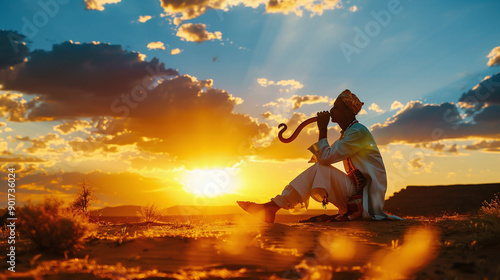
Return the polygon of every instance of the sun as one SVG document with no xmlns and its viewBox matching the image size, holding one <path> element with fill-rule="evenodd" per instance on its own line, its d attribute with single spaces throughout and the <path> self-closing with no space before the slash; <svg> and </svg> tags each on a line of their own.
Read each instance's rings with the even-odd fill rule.
<svg viewBox="0 0 500 280">
<path fill-rule="evenodd" d="M 213 168 L 211 169 L 202 169 L 186 170 L 181 181 L 185 191 L 197 195 L 209 197 L 215 197 L 230 193 L 235 193 L 239 186 L 239 182 L 237 174 L 238 170 L 235 168 Z"/>
</svg>

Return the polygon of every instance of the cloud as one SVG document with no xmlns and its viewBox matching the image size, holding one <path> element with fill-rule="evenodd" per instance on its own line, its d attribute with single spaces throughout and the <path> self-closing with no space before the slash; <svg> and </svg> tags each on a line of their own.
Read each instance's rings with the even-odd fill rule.
<svg viewBox="0 0 500 280">
<path fill-rule="evenodd" d="M 412 101 L 392 117 L 387 120 L 384 124 L 376 124 L 371 127 L 372 132 L 378 144 L 383 145 L 393 142 L 400 142 L 413 143 L 434 141 L 443 139 L 464 138 L 477 136 L 479 137 L 500 138 L 500 130 L 495 128 L 500 127 L 500 106 L 497 105 L 485 107 L 471 115 L 462 116 L 456 105 L 449 103 L 443 103 L 439 105 L 429 104 L 424 104 L 420 101 Z"/>
<path fill-rule="evenodd" d="M 139 16 L 139 17 L 138 21 L 142 23 L 144 23 L 153 18 L 151 17 L 153 16 L 147 15 L 143 16 Z"/>
<path fill-rule="evenodd" d="M 413 170 L 418 170 L 413 174 L 418 174 L 422 173 L 417 171 L 423 169 L 422 171 L 426 172 L 427 173 L 431 173 L 431 169 L 434 164 L 434 162 L 426 163 L 422 162 L 422 158 L 420 157 L 418 158 L 416 158 L 409 161 L 408 162 L 409 167 Z"/>
<path fill-rule="evenodd" d="M 176 158 L 179 164 L 194 167 L 230 165 L 252 151 L 253 142 L 268 136 L 270 129 L 266 123 L 260 123 L 247 115 L 233 112 L 234 107 L 244 101 L 224 90 L 212 88 L 213 80 L 201 80 L 189 75 L 178 76 L 177 70 L 168 69 L 155 58 L 149 62 L 141 60 L 138 53 L 125 51 L 119 46 L 104 44 L 76 44 L 67 42 L 53 46 L 51 51 L 38 50 L 31 53 L 30 60 L 17 66 L 6 75 L 1 75 L 0 79 L 7 89 L 17 90 L 36 97 L 30 99 L 21 94 L 6 92 L 0 96 L 0 111 L 12 121 L 46 121 L 61 120 L 66 122 L 55 126 L 53 130 L 66 134 L 88 128 L 91 136 L 84 138 L 75 137 L 65 144 L 78 155 L 90 155 L 96 151 L 118 153 L 126 146 L 134 146 L 137 152 L 161 153 Z M 18 138 L 18 142 L 32 142 L 32 146 L 24 150 L 30 153 L 54 153 L 61 147 L 49 146 L 49 139 Z"/>
<path fill-rule="evenodd" d="M 434 150 L 432 151 L 443 153 L 443 152 L 452 153 L 458 153 L 457 144 L 446 145 L 446 144 L 438 142 L 429 142 L 427 143 L 418 143 L 413 146 L 416 148 L 424 148 Z"/>
<path fill-rule="evenodd" d="M 148 62 L 142 60 L 138 53 L 125 51 L 119 45 L 97 44 L 92 43 L 76 44 L 69 42 L 54 45 L 51 51 L 37 50 L 32 52 L 29 61 L 20 65 L 16 66 L 14 70 L 0 74 L 0 81 L 4 86 L 4 90 L 12 90 L 38 95 L 37 99 L 26 103 L 26 109 L 31 108 L 27 118 L 32 121 L 37 121 L 63 119 L 72 119 L 80 117 L 105 116 L 117 116 L 123 113 L 113 109 L 113 102 L 121 100 L 132 94 L 139 94 L 138 91 L 152 85 L 155 79 L 163 78 L 178 75 L 176 70 L 168 69 L 155 58 Z M 17 117 L 19 122 L 22 118 L 17 116 L 12 108 L 10 112 L 12 118 Z"/>
<path fill-rule="evenodd" d="M 489 59 L 487 63 L 487 65 L 491 67 L 495 66 L 500 65 L 500 46 L 493 48 L 489 54 L 487 56 Z"/>
<path fill-rule="evenodd" d="M 212 33 L 207 31 L 205 24 L 199 24 L 187 23 L 180 26 L 176 34 L 179 37 L 183 40 L 191 42 L 195 42 L 199 43 L 210 40 L 210 41 L 215 40 L 222 40 L 222 33 L 218 31 Z"/>
<path fill-rule="evenodd" d="M 73 120 L 67 121 L 62 124 L 53 127 L 54 131 L 56 131 L 64 135 L 70 134 L 77 131 L 82 131 L 88 133 L 87 128 L 91 128 L 92 126 L 89 121 L 84 120 L 80 120 L 76 119 L 78 120 Z"/>
<path fill-rule="evenodd" d="M 368 109 L 376 112 L 380 114 L 385 112 L 385 110 L 381 109 L 376 103 L 372 103 L 369 107 Z"/>
<path fill-rule="evenodd" d="M 0 70 L 5 69 L 18 64 L 22 63 L 29 54 L 29 49 L 25 42 L 26 37 L 14 31 L 0 30 Z"/>
<path fill-rule="evenodd" d="M 500 73 L 497 73 L 490 77 L 486 77 L 477 85 L 472 89 L 465 93 L 464 92 L 458 101 L 471 104 L 484 104 L 482 103 L 491 104 L 500 104 Z"/>
<path fill-rule="evenodd" d="M 202 15 L 209 9 L 228 11 L 232 7 L 240 5 L 247 7 L 256 8 L 264 4 L 266 13 L 281 13 L 286 14 L 293 13 L 299 16 L 303 16 L 303 11 L 307 11 L 311 13 L 311 16 L 318 15 L 322 15 L 323 11 L 327 10 L 331 10 L 342 7 L 340 1 L 334 0 L 249 0 L 232 0 L 228 1 L 214 0 L 160 0 L 166 16 L 174 17 L 174 23 L 178 26 L 182 21 L 196 18 Z"/>
<path fill-rule="evenodd" d="M 195 165 L 219 164 L 223 161 L 231 161 L 246 154 L 242 147 L 249 144 L 253 138 L 261 138 L 269 133 L 269 127 L 265 124 L 259 124 L 247 115 L 232 112 L 235 106 L 243 101 L 239 98 L 235 97 L 223 90 L 212 88 L 212 80 L 198 81 L 195 77 L 184 75 L 163 82 L 153 89 L 142 103 L 130 112 L 127 122 L 126 129 L 130 131 L 129 140 L 123 144 L 134 142 L 142 150 L 154 153 L 167 153 L 173 156 L 177 156 L 179 160 L 186 160 Z M 119 136 L 115 136 L 106 142 L 111 143 Z M 226 138 L 222 135 L 231 135 Z"/>
<path fill-rule="evenodd" d="M 21 155 L 17 155 L 19 156 L 11 157 L 0 157 L 0 163 L 34 163 L 45 162 L 45 160 L 39 158 L 33 157 L 28 156 L 28 157 Z"/>
<path fill-rule="evenodd" d="M 394 110 L 400 109 L 404 107 L 402 103 L 396 100 L 397 101 L 394 101 L 391 105 L 390 111 L 391 109 L 391 111 Z"/>
<path fill-rule="evenodd" d="M 102 151 L 108 153 L 117 153 L 118 149 L 116 145 L 109 145 L 105 142 L 105 138 L 101 138 L 97 139 L 93 137 L 88 137 L 87 139 L 83 139 L 78 137 L 76 137 L 69 141 L 68 144 L 74 152 L 82 152 L 82 156 L 94 156 L 94 152 L 98 151 Z"/>
<path fill-rule="evenodd" d="M 309 95 L 301 96 L 297 95 L 293 95 L 290 99 L 290 101 L 293 105 L 292 109 L 297 109 L 301 107 L 305 104 L 327 103 L 329 103 L 332 101 L 326 96 Z"/>
<path fill-rule="evenodd" d="M 29 109 L 33 109 L 38 101 L 38 98 L 34 98 L 28 101 L 22 98 L 24 94 L 18 93 L 4 92 L 6 93 L 0 94 L 0 116 L 7 117 L 7 121 L 20 122 L 26 121 L 26 115 Z"/>
<path fill-rule="evenodd" d="M 358 7 L 355 5 L 354 5 L 350 7 L 349 10 L 349 11 L 354 12 L 358 11 Z"/>
<path fill-rule="evenodd" d="M 56 145 L 61 144 L 65 144 L 65 140 L 61 138 L 58 134 L 52 133 L 48 133 L 47 135 L 38 137 L 33 139 L 27 136 L 26 137 L 16 136 L 16 140 L 21 141 L 31 142 L 32 146 L 25 149 L 26 152 L 32 155 L 42 152 L 58 153 L 64 151 L 67 149 L 63 146 L 58 149 L 49 146 L 52 144 Z"/>
<path fill-rule="evenodd" d="M 286 14 L 293 13 L 298 16 L 302 16 L 304 10 L 311 12 L 311 16 L 318 15 L 322 15 L 323 11 L 328 10 L 332 10 L 341 7 L 340 1 L 334 0 L 325 0 L 321 1 L 309 0 L 269 0 L 266 5 L 266 13 L 281 13 Z"/>
<path fill-rule="evenodd" d="M 103 11 L 104 9 L 104 5 L 111 4 L 115 4 L 121 2 L 121 0 L 84 0 L 86 5 L 86 9 L 89 10 L 94 10 Z"/>
<path fill-rule="evenodd" d="M 500 152 L 500 142 L 499 140 L 495 140 L 491 141 L 482 140 L 475 143 L 471 145 L 466 145 L 464 148 L 468 150 L 484 150 L 490 152 Z"/>
<path fill-rule="evenodd" d="M 150 42 L 147 46 L 147 48 L 151 50 L 152 49 L 158 49 L 165 50 L 165 47 L 163 42 L 159 41 L 157 42 Z"/>
<path fill-rule="evenodd" d="M 292 89 L 299 89 L 303 88 L 304 85 L 300 83 L 300 82 L 293 79 L 285 80 L 281 80 L 276 82 L 265 78 L 258 78 L 257 81 L 262 87 L 266 87 L 272 85 L 280 86 L 285 87 L 289 86 L 291 90 Z"/>
<path fill-rule="evenodd" d="M 308 104 L 327 103 L 332 103 L 332 101 L 328 96 L 306 95 L 302 96 L 300 95 L 294 95 L 288 99 L 282 98 L 278 98 L 275 102 L 273 101 L 263 105 L 265 107 L 281 107 L 295 109 L 301 108 L 304 105 Z"/>
<path fill-rule="evenodd" d="M 367 115 L 368 113 L 365 109 L 361 109 L 359 113 L 357 114 L 360 115 Z"/>
<path fill-rule="evenodd" d="M 182 50 L 178 48 L 174 48 L 176 49 L 172 49 L 170 52 L 171 55 L 175 55 L 179 54 L 184 50 Z"/>
</svg>

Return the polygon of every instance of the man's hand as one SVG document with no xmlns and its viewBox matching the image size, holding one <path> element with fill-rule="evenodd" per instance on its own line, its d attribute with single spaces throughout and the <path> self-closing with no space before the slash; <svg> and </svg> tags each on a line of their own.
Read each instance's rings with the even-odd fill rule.
<svg viewBox="0 0 500 280">
<path fill-rule="evenodd" d="M 330 118 L 330 113 L 327 111 L 317 112 L 317 124 L 319 131 L 319 137 L 318 141 L 322 139 L 323 138 L 327 138 L 327 128 Z"/>
<path fill-rule="evenodd" d="M 327 127 L 329 123 L 330 117 L 330 112 L 327 111 L 317 112 L 317 124 L 318 128 L 320 131 L 325 130 L 327 130 Z"/>
</svg>

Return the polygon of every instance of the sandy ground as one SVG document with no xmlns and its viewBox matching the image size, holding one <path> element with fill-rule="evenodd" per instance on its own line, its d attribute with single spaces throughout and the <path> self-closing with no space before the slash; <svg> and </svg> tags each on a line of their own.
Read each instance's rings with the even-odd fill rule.
<svg viewBox="0 0 500 280">
<path fill-rule="evenodd" d="M 27 247 L 19 247 L 16 272 L 1 274 L 2 279 L 190 279 L 500 279 L 500 237 L 497 231 L 492 231 L 488 220 L 470 216 L 451 216 L 436 218 L 408 217 L 403 221 L 364 221 L 321 223 L 298 223 L 297 221 L 308 216 L 279 216 L 276 224 L 267 224 L 254 220 L 248 215 L 227 217 L 203 217 L 196 219 L 154 224 L 134 223 L 99 224 L 92 235 L 87 238 L 84 249 L 65 257 L 30 251 Z M 5 263 L 5 255 L 0 262 Z"/>
</svg>

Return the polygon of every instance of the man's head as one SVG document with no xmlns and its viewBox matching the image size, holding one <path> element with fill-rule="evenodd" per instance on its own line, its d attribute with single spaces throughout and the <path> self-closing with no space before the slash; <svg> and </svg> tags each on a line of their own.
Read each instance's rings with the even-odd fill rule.
<svg viewBox="0 0 500 280">
<path fill-rule="evenodd" d="M 337 123 L 341 122 L 345 120 L 353 119 L 359 112 L 364 103 L 359 100 L 355 94 L 351 93 L 351 90 L 346 89 L 338 96 L 333 106 L 330 111 L 331 118 L 332 122 L 336 122 Z"/>
</svg>

